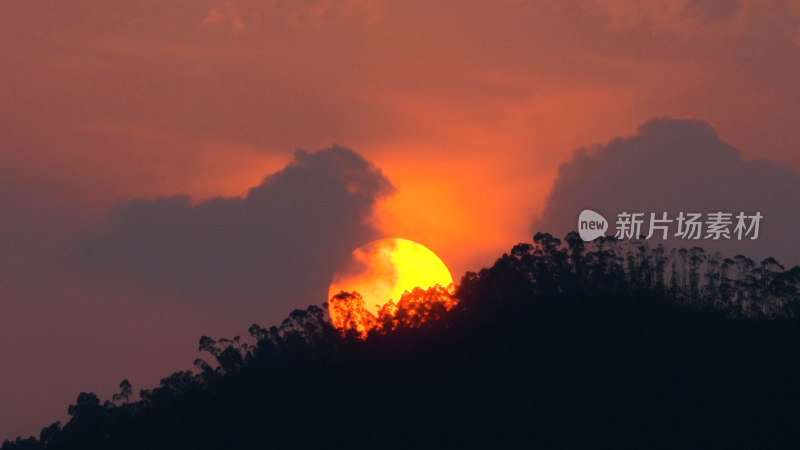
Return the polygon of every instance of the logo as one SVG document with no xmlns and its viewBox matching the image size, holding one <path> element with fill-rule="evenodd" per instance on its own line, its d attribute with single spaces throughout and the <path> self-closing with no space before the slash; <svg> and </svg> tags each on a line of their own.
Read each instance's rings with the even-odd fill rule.
<svg viewBox="0 0 800 450">
<path fill-rule="evenodd" d="M 579 216 L 579 225 L 578 229 L 580 237 L 585 241 L 591 241 L 599 237 L 604 236 L 608 228 L 608 221 L 603 216 L 596 212 L 588 209 L 582 211 Z"/>
<path fill-rule="evenodd" d="M 764 217 L 759 211 L 749 215 L 743 211 L 736 214 L 729 212 L 718 211 L 704 214 L 697 212 L 680 212 L 671 218 L 667 212 L 656 213 L 632 212 L 622 212 L 617 215 L 615 239 L 648 239 L 659 235 L 663 241 L 671 237 L 686 240 L 708 239 L 715 240 L 742 240 L 748 237 L 752 240 L 758 239 L 761 219 Z M 578 227 L 580 237 L 585 241 L 591 241 L 604 235 L 609 227 L 608 221 L 599 213 L 587 209 L 580 212 Z"/>
</svg>

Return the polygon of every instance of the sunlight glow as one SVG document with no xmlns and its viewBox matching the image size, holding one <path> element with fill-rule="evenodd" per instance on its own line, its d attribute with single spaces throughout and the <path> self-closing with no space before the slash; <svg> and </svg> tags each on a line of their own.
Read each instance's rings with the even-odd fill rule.
<svg viewBox="0 0 800 450">
<path fill-rule="evenodd" d="M 405 291 L 410 291 L 417 287 L 425 289 L 438 284 L 445 287 L 450 285 L 453 281 L 450 271 L 436 254 L 421 244 L 401 238 L 387 238 L 368 243 L 354 251 L 352 264 L 344 273 L 336 275 L 329 289 L 328 299 L 342 291 L 349 292 L 357 291 L 364 298 L 366 310 L 376 315 L 380 308 L 390 300 L 397 302 Z"/>
</svg>

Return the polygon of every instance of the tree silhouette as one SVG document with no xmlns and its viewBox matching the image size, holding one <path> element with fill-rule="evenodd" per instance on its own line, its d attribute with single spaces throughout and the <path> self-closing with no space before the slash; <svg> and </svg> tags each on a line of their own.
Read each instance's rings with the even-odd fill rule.
<svg viewBox="0 0 800 450">
<path fill-rule="evenodd" d="M 786 269 L 771 257 L 757 263 L 742 255 L 729 258 L 697 248 L 668 250 L 640 240 L 624 241 L 604 237 L 587 243 L 571 232 L 563 241 L 538 232 L 531 243 L 518 244 L 487 268 L 465 274 L 456 288 L 414 289 L 372 316 L 357 293 L 340 293 L 327 304 L 293 311 L 281 324 L 267 328 L 251 325 L 248 337 L 227 339 L 200 338 L 199 349 L 209 356 L 195 361 L 197 372 L 181 371 L 164 378 L 156 388 L 141 390 L 136 401 L 129 380 L 122 380 L 119 393 L 103 404 L 95 394 L 82 393 L 68 409 L 70 421 L 46 426 L 37 437 L 4 442 L 2 450 L 45 449 L 457 448 L 473 447 L 594 448 L 798 448 L 800 441 L 800 321 L 800 267 Z"/>
<path fill-rule="evenodd" d="M 122 401 L 126 403 L 129 401 L 132 395 L 132 386 L 128 379 L 124 379 L 120 384 L 120 392 L 112 395 L 112 401 L 117 402 Z"/>
</svg>

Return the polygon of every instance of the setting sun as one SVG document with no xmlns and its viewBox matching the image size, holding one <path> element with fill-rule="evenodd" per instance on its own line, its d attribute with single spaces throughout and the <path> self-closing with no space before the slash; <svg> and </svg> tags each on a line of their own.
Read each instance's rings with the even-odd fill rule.
<svg viewBox="0 0 800 450">
<path fill-rule="evenodd" d="M 435 320 L 456 304 L 453 294 L 453 281 L 449 269 L 436 254 L 422 245 L 409 240 L 397 238 L 387 238 L 371 242 L 355 250 L 347 267 L 335 276 L 329 290 L 329 311 L 332 324 L 340 330 L 354 330 L 364 338 L 370 330 L 386 331 L 400 327 L 414 327 Z"/>
<path fill-rule="evenodd" d="M 366 309 L 373 314 L 377 314 L 380 308 L 390 300 L 397 302 L 405 291 L 410 291 L 417 287 L 426 289 L 437 284 L 447 288 L 453 281 L 450 272 L 441 259 L 433 252 L 421 244 L 401 238 L 386 238 L 371 242 L 353 251 L 351 262 L 347 270 L 335 276 L 329 290 L 329 299 L 340 292 L 358 292 L 364 300 Z"/>
</svg>

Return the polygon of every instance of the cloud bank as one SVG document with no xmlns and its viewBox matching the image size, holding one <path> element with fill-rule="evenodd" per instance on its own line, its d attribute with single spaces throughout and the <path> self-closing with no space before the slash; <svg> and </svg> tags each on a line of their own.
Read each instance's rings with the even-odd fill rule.
<svg viewBox="0 0 800 450">
<path fill-rule="evenodd" d="M 618 212 L 647 212 L 642 234 L 647 234 L 650 213 L 669 212 L 668 218 L 675 218 L 679 212 L 700 212 L 704 214 L 719 211 L 751 214 L 759 211 L 763 215 L 758 240 L 682 240 L 674 236 L 678 224 L 671 223 L 671 237 L 663 242 L 657 233 L 649 242 L 655 244 L 662 242 L 669 246 L 699 246 L 731 256 L 742 254 L 758 260 L 772 256 L 785 265 L 800 264 L 800 244 L 799 238 L 800 211 L 796 207 L 796 199 L 800 198 L 800 175 L 789 169 L 763 160 L 743 161 L 738 151 L 721 140 L 713 128 L 704 121 L 654 118 L 640 126 L 636 136 L 615 139 L 606 144 L 576 150 L 572 160 L 561 166 L 542 215 L 534 222 L 534 228 L 563 236 L 566 232 L 577 229 L 577 216 L 583 209 L 591 209 L 601 213 L 612 223 L 608 234 L 613 234 Z"/>
<path fill-rule="evenodd" d="M 336 146 L 313 153 L 296 150 L 293 161 L 284 169 L 267 177 L 243 197 L 215 198 L 194 204 L 187 195 L 153 199 L 136 199 L 120 202 L 112 209 L 110 227 L 83 242 L 83 260 L 99 268 L 110 268 L 202 299 L 233 300 L 260 300 L 282 305 L 288 309 L 325 300 L 328 286 L 335 270 L 356 247 L 381 235 L 369 222 L 375 203 L 394 192 L 394 188 L 378 169 L 350 149 Z"/>
</svg>

